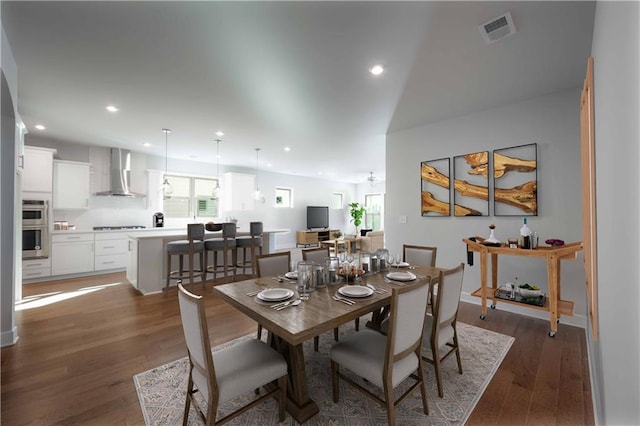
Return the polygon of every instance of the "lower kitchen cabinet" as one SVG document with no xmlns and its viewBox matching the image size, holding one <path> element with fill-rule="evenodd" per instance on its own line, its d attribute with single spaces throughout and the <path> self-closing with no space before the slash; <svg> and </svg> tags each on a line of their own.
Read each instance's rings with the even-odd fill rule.
<svg viewBox="0 0 640 426">
<path fill-rule="evenodd" d="M 113 269 L 122 269 L 126 268 L 129 256 L 128 247 L 128 237 L 126 234 L 109 232 L 103 233 L 95 233 L 95 247 L 94 270 L 97 271 Z"/>
<path fill-rule="evenodd" d="M 127 280 L 131 283 L 134 288 L 138 289 L 138 240 L 133 238 L 128 240 L 128 259 L 126 275 Z"/>
<path fill-rule="evenodd" d="M 45 259 L 27 259 L 22 261 L 22 276 L 23 280 L 28 280 L 49 277 L 51 276 L 51 261 L 50 257 Z"/>
<path fill-rule="evenodd" d="M 51 274 L 56 275 L 77 274 L 75 273 L 92 272 L 94 269 L 94 233 L 74 233 L 67 235 L 56 234 L 52 236 L 51 265 Z"/>
</svg>

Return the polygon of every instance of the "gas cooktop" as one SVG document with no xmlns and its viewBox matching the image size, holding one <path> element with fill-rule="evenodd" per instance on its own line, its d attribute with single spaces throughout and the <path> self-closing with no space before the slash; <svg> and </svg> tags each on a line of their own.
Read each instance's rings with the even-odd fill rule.
<svg viewBox="0 0 640 426">
<path fill-rule="evenodd" d="M 147 226 L 137 225 L 122 225 L 118 226 L 94 226 L 93 229 L 94 230 L 98 231 L 103 230 L 119 230 L 140 229 L 145 229 L 146 227 Z"/>
</svg>

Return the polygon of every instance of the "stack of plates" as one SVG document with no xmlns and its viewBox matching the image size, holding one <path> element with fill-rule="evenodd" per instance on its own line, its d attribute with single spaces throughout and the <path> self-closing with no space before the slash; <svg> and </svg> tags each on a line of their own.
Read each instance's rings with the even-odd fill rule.
<svg viewBox="0 0 640 426">
<path fill-rule="evenodd" d="M 405 262 L 399 262 L 401 263 L 394 264 L 390 264 L 390 267 L 405 268 L 409 267 L 410 265 L 409 263 Z"/>
<path fill-rule="evenodd" d="M 387 279 L 398 281 L 412 281 L 416 279 L 416 275 L 410 272 L 391 272 L 386 275 Z"/>
<path fill-rule="evenodd" d="M 277 302 L 286 300 L 290 298 L 294 295 L 294 291 L 289 289 L 281 288 L 272 288 L 261 291 L 256 297 L 261 300 L 268 302 Z"/>
<path fill-rule="evenodd" d="M 338 293 L 344 296 L 356 298 L 367 297 L 373 294 L 375 292 L 370 288 L 365 286 L 357 285 L 349 285 L 338 288 Z"/>
<path fill-rule="evenodd" d="M 289 279 L 296 280 L 297 280 L 297 271 L 291 271 L 286 273 L 285 272 L 284 276 Z"/>
</svg>

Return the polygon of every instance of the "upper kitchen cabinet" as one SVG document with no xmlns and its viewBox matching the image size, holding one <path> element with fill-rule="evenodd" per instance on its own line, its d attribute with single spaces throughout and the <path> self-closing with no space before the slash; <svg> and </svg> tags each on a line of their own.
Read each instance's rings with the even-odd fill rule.
<svg viewBox="0 0 640 426">
<path fill-rule="evenodd" d="M 55 160 L 53 164 L 53 209 L 88 209 L 90 193 L 90 170 L 91 164 L 79 162 Z"/>
<path fill-rule="evenodd" d="M 254 175 L 243 174 L 239 173 L 224 173 L 225 183 L 224 190 L 225 210 L 229 211 L 240 210 L 250 210 L 254 209 L 254 200 L 253 196 L 255 189 L 255 179 Z"/>
<path fill-rule="evenodd" d="M 23 192 L 34 192 L 51 193 L 53 188 L 52 184 L 53 170 L 53 158 L 55 150 L 44 148 L 24 146 L 24 163 L 22 183 L 22 188 Z"/>
</svg>

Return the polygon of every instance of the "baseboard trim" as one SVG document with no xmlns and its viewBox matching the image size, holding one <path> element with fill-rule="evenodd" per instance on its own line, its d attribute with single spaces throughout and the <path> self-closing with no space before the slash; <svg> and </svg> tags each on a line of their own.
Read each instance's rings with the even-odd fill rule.
<svg viewBox="0 0 640 426">
<path fill-rule="evenodd" d="M 0 343 L 1 347 L 4 347 L 14 345 L 18 340 L 19 339 L 17 326 L 14 326 L 12 330 L 10 331 L 2 332 L 0 336 Z"/>
<path fill-rule="evenodd" d="M 549 316 L 548 312 L 528 308 L 524 306 L 522 307 L 509 303 L 501 303 L 497 302 L 496 309 L 544 320 L 549 321 Z M 567 316 L 563 316 L 559 319 L 561 323 L 581 328 L 586 329 L 587 320 L 586 316 L 577 314 L 572 317 Z M 481 305 L 481 298 L 474 296 L 467 292 L 463 291 L 461 295 L 461 301 L 477 305 Z M 488 299 L 487 303 L 488 308 L 492 301 Z"/>
</svg>

